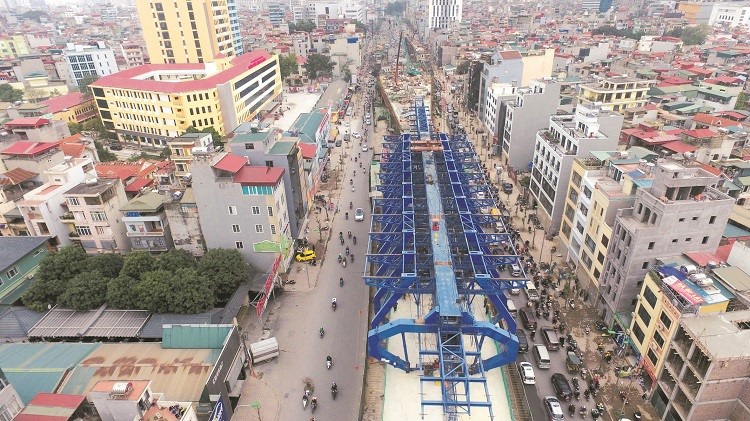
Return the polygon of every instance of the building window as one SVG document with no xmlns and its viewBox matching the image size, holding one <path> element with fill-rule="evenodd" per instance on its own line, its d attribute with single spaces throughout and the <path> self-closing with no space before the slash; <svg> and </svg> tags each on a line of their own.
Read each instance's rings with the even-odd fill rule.
<svg viewBox="0 0 750 421">
<path fill-rule="evenodd" d="M 276 226 L 272 224 L 270 226 L 271 234 L 275 235 L 276 233 Z"/>
<path fill-rule="evenodd" d="M 606 248 L 608 245 L 609 239 L 608 237 L 603 235 L 601 240 L 601 244 Z"/>
<path fill-rule="evenodd" d="M 658 358 L 651 348 L 649 349 L 647 354 L 650 361 L 653 366 L 656 366 L 658 362 Z"/>
<path fill-rule="evenodd" d="M 640 305 L 639 304 L 637 314 L 638 312 L 638 316 L 642 321 L 645 326 L 648 326 L 650 323 L 651 316 L 648 312 L 643 305 Z"/>
<path fill-rule="evenodd" d="M 232 232 L 235 233 L 240 233 L 240 226 L 237 224 L 233 224 L 232 227 Z"/>
<path fill-rule="evenodd" d="M 6 276 L 7 276 L 9 280 L 16 276 L 18 273 L 19 272 L 17 266 L 14 266 L 7 271 L 6 272 Z"/>
<path fill-rule="evenodd" d="M 666 313 L 662 312 L 660 316 L 660 320 L 664 325 L 668 330 L 671 326 L 672 322 L 668 315 Z"/>
<path fill-rule="evenodd" d="M 242 241 L 236 241 L 235 244 L 236 249 L 244 249 L 244 246 Z"/>
<path fill-rule="evenodd" d="M 645 262 L 643 262 L 642 267 L 642 269 L 647 269 L 649 265 L 649 262 L 647 261 Z"/>
<path fill-rule="evenodd" d="M 653 242 L 649 242 L 648 247 L 649 250 L 653 250 L 654 248 L 655 243 Z"/>
<path fill-rule="evenodd" d="M 252 206 L 252 214 L 255 215 L 259 215 L 260 213 L 260 208 L 257 206 Z"/>
<path fill-rule="evenodd" d="M 237 215 L 237 207 L 235 206 L 228 206 L 228 211 L 229 215 Z"/>
<path fill-rule="evenodd" d="M 657 298 L 653 291 L 648 287 L 644 289 L 644 296 L 643 294 L 645 301 L 652 307 L 650 308 L 655 308 L 657 302 Z"/>
<path fill-rule="evenodd" d="M 92 212 L 91 215 L 92 221 L 105 221 L 107 220 L 107 216 L 106 213 L 102 212 Z"/>
<path fill-rule="evenodd" d="M 716 219 L 716 216 L 711 216 L 709 220 L 709 224 L 714 224 Z"/>
<path fill-rule="evenodd" d="M 633 326 L 633 334 L 636 338 L 640 344 L 642 344 L 645 336 L 644 332 L 642 330 L 638 324 L 639 323 L 634 323 Z"/>
<path fill-rule="evenodd" d="M 654 336 L 654 340 L 660 348 L 663 348 L 665 343 L 665 341 L 663 337 L 662 337 L 660 333 L 656 332 Z"/>
<path fill-rule="evenodd" d="M 86 226 L 81 226 L 83 227 L 76 227 L 77 233 L 82 236 L 88 236 L 92 235 L 92 232 L 90 228 Z"/>
<path fill-rule="evenodd" d="M 78 206 L 79 204 L 79 202 L 78 198 L 77 198 L 72 197 L 67 199 L 69 205 Z"/>
<path fill-rule="evenodd" d="M 703 244 L 707 244 L 707 243 L 709 239 L 708 235 L 707 237 L 706 235 L 704 238 L 703 236 L 702 243 Z"/>
<path fill-rule="evenodd" d="M 263 233 L 263 226 L 260 224 L 256 224 L 255 227 L 256 233 Z"/>
<path fill-rule="evenodd" d="M 254 149 L 254 144 L 252 143 L 245 143 L 245 148 L 246 150 L 250 150 Z"/>
<path fill-rule="evenodd" d="M 273 207 L 272 206 L 268 206 L 267 208 L 268 214 L 269 217 L 273 217 L 274 215 L 273 211 Z"/>
</svg>

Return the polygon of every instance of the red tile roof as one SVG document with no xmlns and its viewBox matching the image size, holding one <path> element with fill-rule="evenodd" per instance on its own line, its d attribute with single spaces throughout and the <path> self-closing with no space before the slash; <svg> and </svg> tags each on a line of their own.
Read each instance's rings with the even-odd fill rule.
<svg viewBox="0 0 750 421">
<path fill-rule="evenodd" d="M 679 153 L 692 152 L 698 149 L 697 147 L 690 145 L 680 141 L 673 141 L 660 145 L 663 147 L 672 151 Z"/>
<path fill-rule="evenodd" d="M 718 136 L 718 134 L 709 129 L 696 129 L 694 130 L 689 130 L 682 132 L 686 135 L 695 138 L 710 138 Z"/>
<path fill-rule="evenodd" d="M 707 69 L 693 66 L 693 67 L 686 68 L 685 70 L 692 73 L 700 75 L 708 76 L 714 73 L 714 71 L 710 69 Z"/>
<path fill-rule="evenodd" d="M 50 113 L 56 113 L 88 101 L 93 101 L 92 97 L 79 92 L 73 92 L 68 94 L 51 98 L 41 102 L 41 104 L 46 105 Z"/>
<path fill-rule="evenodd" d="M 149 186 L 154 183 L 154 180 L 147 178 L 140 177 L 125 187 L 125 191 L 129 193 L 135 193 L 139 192 L 143 188 Z"/>
<path fill-rule="evenodd" d="M 30 401 L 28 405 L 52 407 L 76 408 L 85 400 L 85 396 L 81 395 L 58 394 L 52 393 L 46 393 L 40 392 Z"/>
<path fill-rule="evenodd" d="M 284 173 L 284 169 L 279 167 L 253 166 L 246 166 L 248 165 L 242 167 L 239 171 L 235 173 L 233 181 L 244 185 L 276 185 L 280 180 Z"/>
<path fill-rule="evenodd" d="M 37 127 L 49 124 L 49 120 L 39 117 L 26 117 L 22 118 L 17 118 L 5 123 L 5 126 L 10 128 L 17 127 Z"/>
<path fill-rule="evenodd" d="M 247 164 L 247 160 L 245 157 L 231 154 L 232 153 L 228 153 L 212 166 L 213 168 L 233 173 L 234 174 L 238 172 L 241 168 Z"/>
<path fill-rule="evenodd" d="M 3 155 L 26 156 L 34 156 L 42 154 L 54 149 L 59 148 L 59 142 L 42 142 L 20 141 L 0 152 Z"/>
<path fill-rule="evenodd" d="M 82 141 L 82 134 L 77 134 L 65 138 L 60 141 L 60 149 L 63 151 L 64 155 L 73 157 L 80 158 L 85 150 L 85 145 Z"/>
<path fill-rule="evenodd" d="M 693 121 L 697 123 L 713 126 L 724 127 L 740 126 L 741 124 L 735 121 L 725 118 L 714 116 L 708 114 L 702 113 L 698 113 L 693 116 Z"/>
<path fill-rule="evenodd" d="M 499 54 L 501 58 L 506 60 L 511 59 L 522 59 L 521 53 L 515 50 L 510 50 L 508 51 L 503 51 L 499 52 Z"/>
<path fill-rule="evenodd" d="M 104 178 L 118 178 L 123 181 L 131 177 L 140 177 L 148 175 L 155 171 L 156 167 L 152 162 L 142 161 L 134 163 L 125 163 L 121 162 L 109 163 L 97 163 L 95 168 L 98 176 Z"/>
<path fill-rule="evenodd" d="M 31 179 L 39 175 L 38 174 L 30 171 L 25 170 L 21 168 L 15 168 L 11 170 L 4 173 L 0 174 L 0 186 L 12 185 L 16 185 L 23 182 Z"/>
<path fill-rule="evenodd" d="M 147 80 L 137 79 L 151 72 L 166 71 L 173 71 L 200 70 L 205 68 L 205 64 L 198 63 L 182 64 L 151 64 L 134 67 L 114 74 L 102 77 L 90 86 L 138 90 L 169 93 L 178 93 L 205 90 L 213 88 L 228 81 L 257 66 L 271 57 L 271 53 L 261 50 L 256 50 L 233 58 L 231 67 L 205 78 L 178 82 Z"/>
<path fill-rule="evenodd" d="M 302 155 L 304 159 L 311 159 L 315 157 L 317 149 L 317 145 L 316 144 L 300 142 L 299 145 Z"/>
</svg>

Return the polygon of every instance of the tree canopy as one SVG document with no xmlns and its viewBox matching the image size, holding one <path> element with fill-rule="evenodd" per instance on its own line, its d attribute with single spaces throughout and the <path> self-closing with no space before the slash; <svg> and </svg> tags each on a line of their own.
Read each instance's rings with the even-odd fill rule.
<svg viewBox="0 0 750 421">
<path fill-rule="evenodd" d="M 385 15 L 397 16 L 401 16 L 405 12 L 406 8 L 406 3 L 403 1 L 394 1 L 396 2 L 391 2 L 386 5 L 385 10 Z"/>
<path fill-rule="evenodd" d="M 0 102 L 15 102 L 23 100 L 24 92 L 21 90 L 13 88 L 10 84 L 6 83 L 2 83 L 4 84 L 0 84 Z"/>
<path fill-rule="evenodd" d="M 63 247 L 59 252 L 45 257 L 41 263 L 35 279 L 22 298 L 26 306 L 39 312 L 56 305 L 76 310 L 86 310 L 95 309 L 106 303 L 112 308 L 127 309 L 141 309 L 159 313 L 191 314 L 206 311 L 218 303 L 224 303 L 230 298 L 240 284 L 249 280 L 251 275 L 249 267 L 237 250 L 215 249 L 209 251 L 199 260 L 186 251 L 173 249 L 157 256 L 144 251 L 135 251 L 124 257 L 114 254 L 87 255 L 80 246 Z"/>
<path fill-rule="evenodd" d="M 305 32 L 311 32 L 315 30 L 317 26 L 314 21 L 307 19 L 309 20 L 298 20 L 295 22 L 289 22 L 288 24 L 290 32 L 298 32 L 296 31 Z"/>
<path fill-rule="evenodd" d="M 710 26 L 703 24 L 695 26 L 678 27 L 670 31 L 666 32 L 665 35 L 681 38 L 684 45 L 700 45 L 704 43 L 710 31 Z"/>
<path fill-rule="evenodd" d="M 282 81 L 288 77 L 299 72 L 299 67 L 297 57 L 294 53 L 291 53 L 287 55 L 279 55 L 279 62 Z"/>
<path fill-rule="evenodd" d="M 96 147 L 98 157 L 101 162 L 113 162 L 118 160 L 116 155 L 110 151 L 105 148 L 100 141 L 94 141 L 95 149 Z"/>
<path fill-rule="evenodd" d="M 333 70 L 334 64 L 327 55 L 313 53 L 308 56 L 308 60 L 304 66 L 310 79 L 315 79 L 321 76 L 330 76 Z"/>
<path fill-rule="evenodd" d="M 87 75 L 82 78 L 78 84 L 78 88 L 80 93 L 91 95 L 93 94 L 89 85 L 96 81 L 101 77 L 98 75 Z"/>
<path fill-rule="evenodd" d="M 199 130 L 193 126 L 186 127 L 185 133 L 206 133 L 211 134 L 214 147 L 215 146 L 222 146 L 222 137 L 214 127 L 207 127 L 203 129 Z"/>
<path fill-rule="evenodd" d="M 605 25 L 600 27 L 599 27 L 592 30 L 592 35 L 610 35 L 639 40 L 646 33 L 643 31 L 634 31 L 631 29 L 618 29 L 614 26 L 610 25 Z"/>
</svg>

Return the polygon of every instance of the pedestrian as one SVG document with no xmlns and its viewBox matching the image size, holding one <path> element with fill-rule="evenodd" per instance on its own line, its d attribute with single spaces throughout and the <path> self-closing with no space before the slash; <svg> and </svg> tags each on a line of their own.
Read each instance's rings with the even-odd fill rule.
<svg viewBox="0 0 750 421">
<path fill-rule="evenodd" d="M 393 307 L 395 312 L 396 311 L 397 311 L 398 306 L 398 302 L 395 302 Z"/>
</svg>

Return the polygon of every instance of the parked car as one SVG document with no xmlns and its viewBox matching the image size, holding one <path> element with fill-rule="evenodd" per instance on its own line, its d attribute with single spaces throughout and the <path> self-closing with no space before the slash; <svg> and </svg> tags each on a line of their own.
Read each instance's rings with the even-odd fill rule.
<svg viewBox="0 0 750 421">
<path fill-rule="evenodd" d="M 541 329 L 541 335 L 545 344 L 549 350 L 555 351 L 560 349 L 560 344 L 557 332 L 553 327 L 547 326 Z"/>
<path fill-rule="evenodd" d="M 564 419 L 564 413 L 561 405 L 558 399 L 554 397 L 550 396 L 544 398 L 544 405 L 549 415 L 551 421 L 559 421 Z"/>
<path fill-rule="evenodd" d="M 519 373 L 524 384 L 531 385 L 535 384 L 535 376 L 532 364 L 526 361 L 518 363 L 518 367 Z"/>
<path fill-rule="evenodd" d="M 356 208 L 354 218 L 355 221 L 363 221 L 364 219 L 364 212 L 363 208 Z"/>
<path fill-rule="evenodd" d="M 118 143 L 113 143 L 109 145 L 109 148 L 114 151 L 121 151 L 123 148 L 122 144 Z"/>
<path fill-rule="evenodd" d="M 511 183 L 505 182 L 502 185 L 503 192 L 504 192 L 507 194 L 511 194 L 513 190 L 513 186 Z"/>
<path fill-rule="evenodd" d="M 369 149 L 368 145 L 363 145 L 362 147 L 362 151 L 365 152 L 367 152 Z"/>
<path fill-rule="evenodd" d="M 570 400 L 572 395 L 572 390 L 570 384 L 565 376 L 561 373 L 554 373 L 551 377 L 552 386 L 558 399 L 566 402 Z"/>
<path fill-rule="evenodd" d="M 316 258 L 316 255 L 314 251 L 308 249 L 297 253 L 296 252 L 295 259 L 298 262 L 303 262 L 312 260 Z"/>
<path fill-rule="evenodd" d="M 336 140 L 335 145 L 336 147 L 340 147 L 342 144 L 342 143 L 341 139 L 337 139 L 339 140 Z"/>
<path fill-rule="evenodd" d="M 362 136 L 358 133 L 360 132 L 352 132 L 352 136 L 356 139 L 360 139 Z"/>
<path fill-rule="evenodd" d="M 531 309 L 527 307 L 522 307 L 519 311 L 519 316 L 523 325 L 526 329 L 533 330 L 537 329 L 537 322 L 535 318 Z"/>
</svg>

